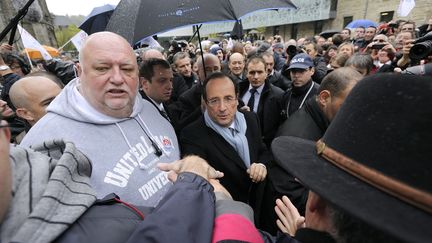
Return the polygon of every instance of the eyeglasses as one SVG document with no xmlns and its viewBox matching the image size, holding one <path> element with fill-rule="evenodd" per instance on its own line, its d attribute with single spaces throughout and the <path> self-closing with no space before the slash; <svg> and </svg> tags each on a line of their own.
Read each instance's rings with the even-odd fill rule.
<svg viewBox="0 0 432 243">
<path fill-rule="evenodd" d="M 207 104 L 211 107 L 216 107 L 221 105 L 222 103 L 222 102 L 227 105 L 233 105 L 237 99 L 236 97 L 228 96 L 221 99 L 215 98 L 207 101 Z"/>
</svg>

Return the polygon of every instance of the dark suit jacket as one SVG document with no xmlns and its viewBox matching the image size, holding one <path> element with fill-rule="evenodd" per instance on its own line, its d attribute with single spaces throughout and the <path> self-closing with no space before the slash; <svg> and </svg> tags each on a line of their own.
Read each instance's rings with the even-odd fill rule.
<svg viewBox="0 0 432 243">
<path fill-rule="evenodd" d="M 281 121 L 280 117 L 281 105 L 280 100 L 283 94 L 283 90 L 273 85 L 266 81 L 262 92 L 258 106 L 257 114 L 259 118 L 260 124 L 264 142 L 267 146 L 269 148 Z M 249 88 L 249 81 L 247 80 L 239 84 L 240 97 L 243 97 Z"/>
<path fill-rule="evenodd" d="M 192 86 L 192 87 L 182 94 L 176 102 L 169 104 L 170 116 L 171 120 L 173 121 L 175 125 L 176 133 L 179 134 L 184 127 L 196 120 L 202 115 L 201 109 L 201 105 L 202 85 L 198 83 Z"/>
<path fill-rule="evenodd" d="M 247 169 L 242 159 L 231 145 L 220 135 L 211 128 L 206 126 L 203 115 L 199 119 L 183 129 L 180 136 L 180 143 L 183 156 L 192 154 L 197 155 L 207 160 L 212 167 L 224 173 L 224 177 L 220 181 L 223 186 L 230 192 L 234 199 L 244 202 L 249 203 L 254 200 L 251 192 L 254 183 L 250 179 L 246 171 Z M 251 164 L 255 162 L 259 162 L 265 164 L 271 159 L 271 155 L 262 142 L 261 137 L 258 120 L 255 113 L 250 112 L 244 112 L 247 126 L 246 136 L 248 140 Z"/>
</svg>

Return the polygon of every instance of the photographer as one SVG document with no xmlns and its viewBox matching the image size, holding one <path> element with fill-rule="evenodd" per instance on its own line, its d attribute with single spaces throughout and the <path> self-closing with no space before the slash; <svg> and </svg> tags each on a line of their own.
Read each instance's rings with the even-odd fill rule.
<svg viewBox="0 0 432 243">
<path fill-rule="evenodd" d="M 429 33 L 415 40 L 406 40 L 402 49 L 402 56 L 397 63 L 400 68 L 404 69 L 409 66 L 413 66 L 430 62 L 432 53 L 432 32 Z"/>
</svg>

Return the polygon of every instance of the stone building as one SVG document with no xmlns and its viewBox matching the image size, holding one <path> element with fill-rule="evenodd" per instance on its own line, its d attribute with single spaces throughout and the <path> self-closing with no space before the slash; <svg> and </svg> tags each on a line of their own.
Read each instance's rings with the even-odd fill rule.
<svg viewBox="0 0 432 243">
<path fill-rule="evenodd" d="M 53 17 L 51 15 L 48 10 L 45 0 L 36 0 L 32 4 L 25 18 L 20 22 L 21 26 L 25 29 L 42 44 L 57 47 L 57 42 L 55 36 L 53 21 Z M 0 0 L 0 31 L 3 31 L 13 17 L 14 18 L 17 14 L 18 10 L 28 2 L 28 0 Z M 19 50 L 23 49 L 18 30 L 15 35 L 14 44 L 17 48 Z M 9 41 L 9 33 L 1 42 L 1 43 Z"/>
<path fill-rule="evenodd" d="M 401 0 L 291 0 L 300 9 L 294 10 L 288 10 L 284 17 L 282 11 L 272 18 L 277 19 L 283 19 L 288 24 L 277 24 L 266 28 L 265 36 L 270 36 L 278 34 L 284 37 L 284 39 L 297 38 L 316 35 L 325 30 L 342 30 L 350 21 L 358 19 L 367 19 L 377 22 L 394 20 L 398 19 L 411 20 L 416 22 L 418 26 L 427 23 L 432 16 L 432 5 L 430 0 L 415 0 L 415 7 L 407 17 L 399 17 L 397 11 Z"/>
</svg>

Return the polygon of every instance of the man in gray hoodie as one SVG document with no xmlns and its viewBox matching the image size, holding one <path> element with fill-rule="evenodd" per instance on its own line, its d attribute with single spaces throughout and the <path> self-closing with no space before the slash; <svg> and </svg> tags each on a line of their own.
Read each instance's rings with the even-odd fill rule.
<svg viewBox="0 0 432 243">
<path fill-rule="evenodd" d="M 138 67 L 134 53 L 128 42 L 119 35 L 108 32 L 98 32 L 88 37 L 80 52 L 78 70 L 79 77 L 71 81 L 50 105 L 47 109 L 47 114 L 33 126 L 20 145 L 29 147 L 47 140 L 60 139 L 73 142 L 91 161 L 93 167 L 90 183 L 95 190 L 98 198 L 114 192 L 126 201 L 141 206 L 155 206 L 169 189 L 170 184 L 165 173 L 156 168 L 157 162 L 171 162 L 179 159 L 179 148 L 174 130 L 168 121 L 162 117 L 150 103 L 137 96 L 138 86 Z"/>
</svg>

